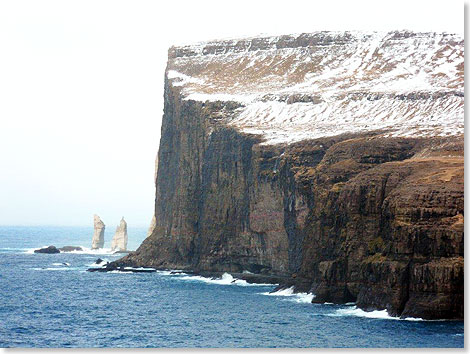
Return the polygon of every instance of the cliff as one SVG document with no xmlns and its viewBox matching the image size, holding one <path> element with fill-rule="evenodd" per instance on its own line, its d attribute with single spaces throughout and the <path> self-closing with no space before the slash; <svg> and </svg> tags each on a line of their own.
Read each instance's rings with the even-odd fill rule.
<svg viewBox="0 0 470 354">
<path fill-rule="evenodd" d="M 115 264 L 206 271 L 250 272 L 281 277 L 286 286 L 294 285 L 300 290 L 314 292 L 314 302 L 356 302 L 362 309 L 387 309 L 392 315 L 428 318 L 463 318 L 464 186 L 464 147 L 463 39 L 449 34 L 399 32 L 385 33 L 320 32 L 311 34 L 212 42 L 170 49 L 165 79 L 164 110 L 156 182 L 155 224 L 150 235 L 136 251 Z"/>
</svg>

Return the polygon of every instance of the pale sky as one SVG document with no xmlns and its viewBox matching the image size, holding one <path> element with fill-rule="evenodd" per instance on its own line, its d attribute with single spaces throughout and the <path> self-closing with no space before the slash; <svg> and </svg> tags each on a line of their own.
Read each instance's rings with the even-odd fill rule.
<svg viewBox="0 0 470 354">
<path fill-rule="evenodd" d="M 331 30 L 352 30 L 385 31 L 399 29 L 458 33 L 463 36 L 464 18 L 464 3 L 459 1 L 283 1 L 201 1 L 122 1 L 112 0 L 42 1 L 2 0 L 0 7 L 0 225 L 92 225 L 94 212 L 99 214 L 107 225 L 117 225 L 123 215 L 131 226 L 147 226 L 153 214 L 154 202 L 154 160 L 158 150 L 163 103 L 163 79 L 168 48 L 174 44 L 184 44 L 220 38 L 253 36 L 259 34 L 284 34 Z"/>
</svg>

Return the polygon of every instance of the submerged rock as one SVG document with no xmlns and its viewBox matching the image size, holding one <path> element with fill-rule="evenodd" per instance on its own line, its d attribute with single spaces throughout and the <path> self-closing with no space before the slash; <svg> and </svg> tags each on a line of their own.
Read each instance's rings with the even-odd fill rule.
<svg viewBox="0 0 470 354">
<path fill-rule="evenodd" d="M 103 248 L 104 244 L 104 239 L 105 225 L 98 215 L 94 214 L 94 232 L 92 240 L 92 249 L 96 249 Z"/>
<path fill-rule="evenodd" d="M 50 246 L 36 250 L 33 252 L 36 253 L 53 254 L 60 253 L 60 250 L 56 248 L 57 247 L 50 245 L 52 246 Z"/>
<path fill-rule="evenodd" d="M 122 218 L 119 225 L 116 230 L 116 232 L 113 238 L 111 247 L 112 251 L 126 251 L 127 249 L 128 238 L 127 229 L 127 224 L 123 216 Z"/>
<path fill-rule="evenodd" d="M 82 247 L 76 246 L 65 246 L 58 249 L 62 252 L 82 251 L 83 251 Z"/>
</svg>

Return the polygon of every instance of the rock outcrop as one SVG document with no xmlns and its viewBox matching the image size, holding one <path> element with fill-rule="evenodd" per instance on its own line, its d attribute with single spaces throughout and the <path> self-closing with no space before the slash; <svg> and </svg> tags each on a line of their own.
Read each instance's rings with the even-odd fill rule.
<svg viewBox="0 0 470 354">
<path fill-rule="evenodd" d="M 98 215 L 94 214 L 94 232 L 92 240 L 92 249 L 96 249 L 103 248 L 104 244 L 104 239 L 105 225 Z"/>
<path fill-rule="evenodd" d="M 320 33 L 214 42 L 170 49 L 165 81 L 165 99 L 156 184 L 155 227 L 137 251 L 111 264 L 113 268 L 126 266 L 183 269 L 205 272 L 249 272 L 284 279 L 286 284 L 316 294 L 314 301 L 342 303 L 354 301 L 364 310 L 387 309 L 391 315 L 427 318 L 463 318 L 464 218 L 463 158 L 464 154 L 463 39 L 449 34 L 397 32 L 387 33 Z"/>
<path fill-rule="evenodd" d="M 128 238 L 127 229 L 127 224 L 123 217 L 120 222 L 120 223 L 117 228 L 114 236 L 112 240 L 111 250 L 114 251 L 126 251 L 127 249 Z"/>
<path fill-rule="evenodd" d="M 78 246 L 65 246 L 58 249 L 62 252 L 68 252 L 79 251 L 83 251 L 82 247 Z"/>
<path fill-rule="evenodd" d="M 60 253 L 60 250 L 56 248 L 57 247 L 51 245 L 47 247 L 35 250 L 34 249 L 34 253 L 54 254 Z"/>
</svg>

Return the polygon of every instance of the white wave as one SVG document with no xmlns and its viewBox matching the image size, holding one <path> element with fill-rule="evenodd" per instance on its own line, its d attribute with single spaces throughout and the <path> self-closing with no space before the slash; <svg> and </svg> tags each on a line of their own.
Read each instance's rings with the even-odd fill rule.
<svg viewBox="0 0 470 354">
<path fill-rule="evenodd" d="M 292 301 L 299 303 L 312 303 L 312 301 L 315 296 L 314 294 L 308 293 L 296 293 L 298 294 L 294 294 Z"/>
<path fill-rule="evenodd" d="M 245 280 L 233 278 L 232 274 L 224 273 L 221 278 L 210 278 L 194 275 L 190 275 L 182 276 L 178 277 L 178 279 L 194 281 L 200 281 L 211 284 L 226 285 L 250 286 L 272 286 L 272 284 L 263 284 L 249 283 Z"/>
<path fill-rule="evenodd" d="M 93 249 L 87 247 L 81 246 L 79 246 L 83 249 L 80 251 L 76 250 L 68 252 L 65 253 L 76 254 L 82 254 L 101 255 L 111 255 L 115 253 L 115 251 L 112 251 L 111 248 L 107 248 Z"/>
<path fill-rule="evenodd" d="M 179 277 L 186 276 L 191 276 L 181 270 L 156 270 L 156 273 L 165 276 Z"/>
<path fill-rule="evenodd" d="M 273 296 L 292 296 L 294 293 L 294 288 L 292 285 L 292 287 L 279 290 L 275 292 L 269 292 L 261 293 L 262 295 Z"/>
<path fill-rule="evenodd" d="M 64 263 L 52 263 L 52 265 L 57 266 L 61 266 L 65 265 L 66 266 L 70 266 L 70 263 L 66 262 L 62 262 Z"/>
<path fill-rule="evenodd" d="M 291 286 L 293 287 L 283 289 L 273 292 L 267 292 L 261 293 L 262 295 L 273 296 L 277 296 L 286 297 L 291 301 L 299 303 L 311 303 L 315 295 L 310 293 L 295 293 L 294 290 L 294 286 Z"/>
<path fill-rule="evenodd" d="M 395 317 L 388 314 L 387 310 L 383 310 L 365 311 L 361 309 L 356 306 L 353 306 L 349 308 L 344 308 L 336 310 L 334 314 L 328 314 L 328 316 L 336 317 L 349 316 L 361 317 L 375 319 L 399 320 L 414 321 L 425 321 L 421 318 L 415 318 L 411 317 L 405 318 Z"/>
<path fill-rule="evenodd" d="M 155 268 L 145 267 L 137 267 L 139 268 L 131 267 L 124 267 L 125 270 L 153 270 L 151 271 L 155 270 Z"/>
<path fill-rule="evenodd" d="M 77 270 L 80 268 L 62 267 L 48 267 L 46 268 L 32 268 L 30 269 L 41 271 L 66 271 L 73 270 Z"/>
<path fill-rule="evenodd" d="M 61 253 L 74 254 L 80 254 L 99 255 L 115 255 L 119 256 L 120 255 L 122 256 L 122 254 L 119 254 L 116 253 L 109 248 L 92 249 L 84 246 L 77 246 L 82 248 L 82 250 L 76 250 L 64 252 L 62 250 Z M 41 246 L 43 247 L 36 248 L 22 249 L 25 253 L 30 254 L 34 254 L 34 251 L 40 249 L 50 247 L 48 246 Z"/>
</svg>

